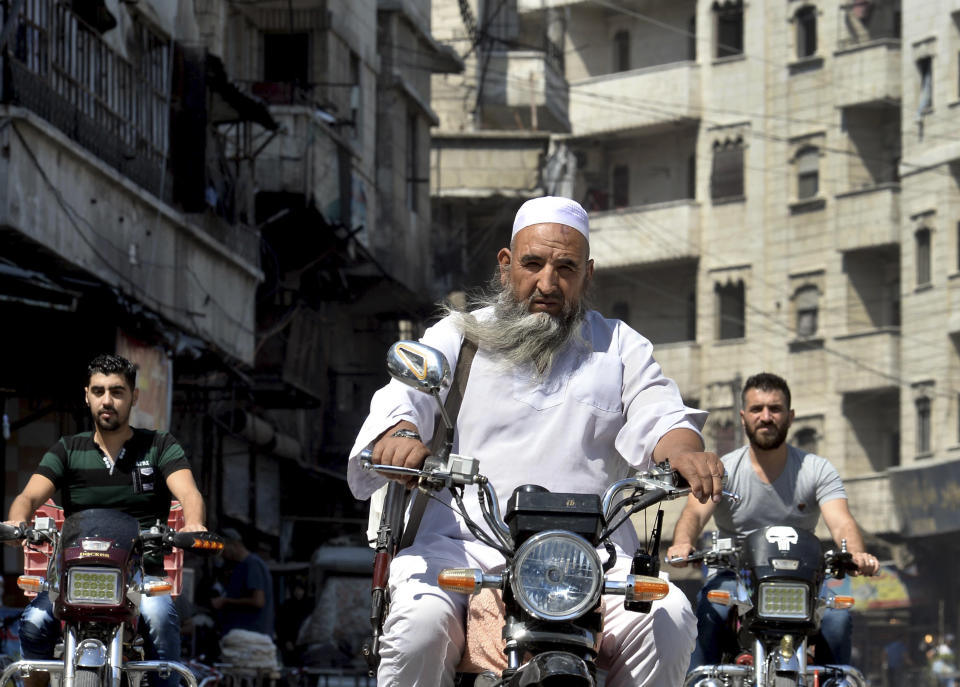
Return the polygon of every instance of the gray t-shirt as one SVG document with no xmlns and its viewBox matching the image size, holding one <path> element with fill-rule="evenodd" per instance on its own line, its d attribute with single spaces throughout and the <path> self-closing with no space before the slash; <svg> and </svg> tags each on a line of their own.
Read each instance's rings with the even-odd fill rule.
<svg viewBox="0 0 960 687">
<path fill-rule="evenodd" d="M 782 474 L 770 484 L 763 483 L 752 469 L 748 447 L 734 450 L 721 458 L 727 472 L 727 488 L 742 497 L 740 503 L 735 505 L 728 499 L 721 500 L 716 506 L 714 519 L 721 538 L 750 533 L 767 525 L 787 525 L 813 532 L 820 517 L 822 504 L 837 498 L 846 498 L 844 487 L 837 471 L 827 459 L 789 445 L 787 461 Z"/>
</svg>

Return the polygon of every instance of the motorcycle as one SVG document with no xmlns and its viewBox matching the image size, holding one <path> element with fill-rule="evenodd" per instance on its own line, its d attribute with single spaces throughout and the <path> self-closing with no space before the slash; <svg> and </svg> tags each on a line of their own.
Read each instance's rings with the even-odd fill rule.
<svg viewBox="0 0 960 687">
<path fill-rule="evenodd" d="M 209 532 L 178 532 L 159 522 L 148 530 L 141 531 L 138 519 L 119 511 L 99 508 L 81 511 L 65 519 L 59 531 L 50 517 L 36 517 L 33 527 L 0 524 L 0 541 L 26 540 L 31 546 L 52 545 L 46 576 L 24 575 L 18 579 L 18 587 L 29 593 L 48 592 L 54 615 L 63 624 L 63 638 L 55 653 L 61 659 L 41 660 L 23 659 L 8 666 L 0 676 L 0 685 L 15 676 L 22 678 L 37 671 L 50 673 L 53 687 L 120 687 L 124 678 L 131 687 L 138 687 L 145 672 L 157 671 L 164 678 L 173 673 L 179 674 L 189 687 L 197 687 L 196 679 L 187 667 L 175 661 L 143 660 L 142 638 L 136 636 L 141 598 L 170 594 L 174 585 L 169 579 L 145 580 L 143 565 L 144 555 L 162 556 L 176 548 L 205 553 L 219 553 L 223 548 L 223 538 Z"/>
<path fill-rule="evenodd" d="M 446 432 L 446 443 L 419 469 L 373 465 L 369 449 L 360 455 L 365 469 L 384 474 L 417 478 L 419 491 L 429 495 L 448 488 L 464 521 L 477 540 L 501 552 L 507 564 L 501 573 L 468 568 L 442 569 L 437 584 L 446 591 L 474 595 L 487 588 L 502 593 L 506 668 L 501 671 L 458 676 L 459 684 L 480 687 L 543 687 L 560 684 L 572 687 L 592 687 L 598 683 L 596 662 L 603 626 L 601 595 L 621 595 L 628 610 L 649 612 L 652 602 L 666 597 L 669 587 L 659 576 L 658 549 L 663 512 L 658 513 L 649 550 L 637 550 L 626 580 L 609 579 L 606 574 L 616 562 L 616 551 L 609 537 L 635 513 L 665 500 L 683 497 L 691 491 L 666 464 L 612 484 L 603 494 L 555 493 L 536 485 L 522 485 L 513 492 L 504 516 L 493 484 L 480 473 L 477 459 L 450 453 L 454 429 L 440 402 L 440 390 L 449 384 L 450 368 L 442 353 L 420 343 L 400 341 L 388 352 L 388 368 L 395 379 L 435 397 Z M 396 502 L 387 502 L 378 537 L 372 596 L 373 637 L 364 648 L 374 672 L 382 622 L 389 604 L 387 578 L 390 559 L 396 552 L 403 510 Z M 489 530 L 483 529 L 466 514 L 463 498 L 464 487 L 476 484 L 480 510 Z M 604 565 L 596 549 L 603 545 L 610 556 Z"/>
<path fill-rule="evenodd" d="M 734 572 L 736 591 L 712 590 L 706 594 L 710 602 L 736 608 L 730 617 L 738 644 L 745 649 L 729 663 L 699 666 L 688 673 L 683 687 L 866 687 L 866 680 L 858 669 L 849 665 L 816 665 L 808 663 L 808 642 L 819 630 L 821 617 L 827 608 L 848 609 L 854 605 L 853 597 L 824 595 L 821 585 L 827 576 L 842 579 L 847 573 L 858 570 L 843 540 L 840 550 L 823 553 L 819 539 L 811 532 L 786 526 L 767 526 L 739 539 L 718 539 L 715 532 L 711 548 L 691 553 L 688 557 L 667 559 L 669 563 L 701 561 L 709 566 Z"/>
</svg>

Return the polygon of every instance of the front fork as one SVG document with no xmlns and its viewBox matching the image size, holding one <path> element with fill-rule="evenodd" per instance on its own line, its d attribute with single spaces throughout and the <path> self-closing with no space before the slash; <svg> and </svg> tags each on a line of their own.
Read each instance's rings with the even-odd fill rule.
<svg viewBox="0 0 960 687">
<path fill-rule="evenodd" d="M 107 648 L 97 640 L 88 639 L 78 642 L 76 630 L 72 625 L 65 628 L 63 656 L 61 660 L 36 660 L 26 659 L 12 663 L 0 675 L 0 685 L 6 685 L 14 676 L 24 678 L 35 672 L 49 672 L 53 687 L 75 687 L 77 666 L 105 671 L 109 682 L 105 682 L 106 687 L 121 687 L 122 673 L 127 672 L 130 687 L 139 687 L 145 672 L 156 672 L 165 678 L 175 671 L 189 687 L 198 687 L 196 678 L 188 668 L 179 662 L 161 660 L 123 661 L 123 650 L 124 624 L 120 623 L 116 628 Z"/>
</svg>

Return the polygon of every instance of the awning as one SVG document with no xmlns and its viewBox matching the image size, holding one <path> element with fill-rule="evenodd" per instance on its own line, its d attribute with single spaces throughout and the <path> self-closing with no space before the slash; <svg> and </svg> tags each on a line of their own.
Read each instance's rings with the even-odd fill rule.
<svg viewBox="0 0 960 687">
<path fill-rule="evenodd" d="M 218 57 L 208 54 L 206 62 L 207 68 L 207 84 L 213 98 L 209 115 L 211 122 L 216 124 L 243 121 L 252 121 L 271 131 L 277 130 L 279 126 L 270 113 L 265 103 L 244 93 L 228 79 L 223 63 Z"/>
<path fill-rule="evenodd" d="M 62 288 L 43 273 L 24 269 L 5 259 L 0 259 L 0 300 L 25 305 L 72 312 L 76 309 L 79 293 Z"/>
<path fill-rule="evenodd" d="M 960 531 L 960 460 L 932 462 L 919 462 L 906 467 L 890 469 L 891 482 L 898 486 L 893 491 L 894 502 L 903 528 L 903 535 L 909 537 L 923 536 Z"/>
</svg>

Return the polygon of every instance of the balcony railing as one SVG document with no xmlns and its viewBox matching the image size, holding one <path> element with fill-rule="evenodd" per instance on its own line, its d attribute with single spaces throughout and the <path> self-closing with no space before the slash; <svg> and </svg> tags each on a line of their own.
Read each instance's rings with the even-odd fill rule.
<svg viewBox="0 0 960 687">
<path fill-rule="evenodd" d="M 654 356 L 666 375 L 672 378 L 677 384 L 684 399 L 690 399 L 699 398 L 701 393 L 701 345 L 691 341 L 655 345 Z"/>
<path fill-rule="evenodd" d="M 140 55 L 136 65 L 113 50 L 90 26 L 86 24 L 63 3 L 56 0 L 32 0 L 22 6 L 11 40 L 6 65 L 2 96 L 5 103 L 26 107 L 45 119 L 83 146 L 148 190 L 159 194 L 169 131 L 168 85 L 171 62 L 170 45 L 141 24 L 134 24 L 131 50 Z"/>
<path fill-rule="evenodd" d="M 900 377 L 900 345 L 901 341 L 899 327 L 885 327 L 836 337 L 830 347 L 839 354 L 835 375 L 837 391 L 846 393 L 890 387 L 899 383 Z"/>
<path fill-rule="evenodd" d="M 902 531 L 901 522 L 893 496 L 889 474 L 881 473 L 859 477 L 845 477 L 844 483 L 851 510 L 861 528 L 872 533 L 890 533 Z"/>
<path fill-rule="evenodd" d="M 860 190 L 843 193 L 836 196 L 836 247 L 840 252 L 900 243 L 900 185 L 896 183 L 888 183 Z"/>
<path fill-rule="evenodd" d="M 647 130 L 651 133 L 679 122 L 699 120 L 701 116 L 700 73 L 697 63 L 686 61 L 603 75 L 570 83 L 570 121 L 572 133 L 576 136 L 594 135 L 623 130 Z M 651 94 L 664 94 L 654 98 Z"/>
<path fill-rule="evenodd" d="M 684 199 L 590 214 L 591 238 L 591 254 L 600 269 L 634 266 L 684 258 L 697 258 L 700 253 L 700 205 L 693 200 Z"/>
<path fill-rule="evenodd" d="M 835 52 L 833 69 L 837 107 L 848 107 L 861 104 L 878 103 L 896 103 L 900 101 L 902 89 L 901 66 L 901 48 L 899 39 L 885 38 L 863 43 L 856 43 Z"/>
</svg>

